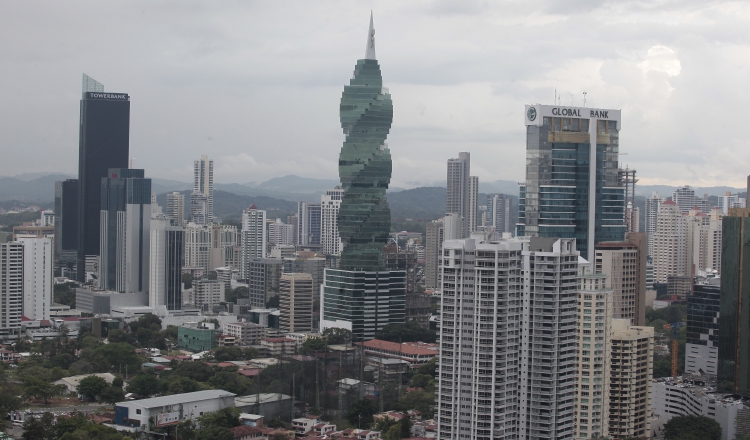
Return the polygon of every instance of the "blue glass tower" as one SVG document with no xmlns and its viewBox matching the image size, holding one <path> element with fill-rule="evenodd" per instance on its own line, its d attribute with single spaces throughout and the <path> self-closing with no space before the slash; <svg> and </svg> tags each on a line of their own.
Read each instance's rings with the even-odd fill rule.
<svg viewBox="0 0 750 440">
<path fill-rule="evenodd" d="M 526 109 L 525 120 L 527 131 L 526 183 L 520 187 L 519 202 L 519 218 L 515 233 L 519 236 L 529 236 L 575 238 L 577 248 L 587 261 L 594 261 L 595 244 L 606 241 L 623 241 L 626 232 L 625 217 L 625 188 L 618 180 L 619 133 L 621 122 L 621 111 L 615 110 L 539 105 L 528 105 Z"/>
</svg>

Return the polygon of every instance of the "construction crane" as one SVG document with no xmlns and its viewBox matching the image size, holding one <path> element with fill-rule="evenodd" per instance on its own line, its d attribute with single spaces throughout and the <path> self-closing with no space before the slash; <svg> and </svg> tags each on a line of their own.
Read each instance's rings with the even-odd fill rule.
<svg viewBox="0 0 750 440">
<path fill-rule="evenodd" d="M 676 322 L 671 324 L 665 324 L 664 329 L 668 330 L 672 329 L 672 347 L 671 351 L 672 357 L 672 377 L 677 377 L 678 352 L 679 327 L 686 325 L 682 322 Z"/>
</svg>

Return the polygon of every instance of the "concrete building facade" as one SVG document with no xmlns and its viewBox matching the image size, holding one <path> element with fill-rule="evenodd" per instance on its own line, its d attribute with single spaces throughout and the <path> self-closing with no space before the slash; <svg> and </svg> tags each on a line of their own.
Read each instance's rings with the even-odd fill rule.
<svg viewBox="0 0 750 440">
<path fill-rule="evenodd" d="M 311 332 L 313 328 L 313 280 L 311 275 L 306 273 L 286 273 L 281 275 L 279 283 L 280 308 L 281 312 L 279 330 L 283 332 Z"/>
</svg>

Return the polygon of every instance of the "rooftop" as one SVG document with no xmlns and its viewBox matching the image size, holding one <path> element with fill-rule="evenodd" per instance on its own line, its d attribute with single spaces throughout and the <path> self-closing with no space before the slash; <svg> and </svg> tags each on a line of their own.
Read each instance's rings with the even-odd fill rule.
<svg viewBox="0 0 750 440">
<path fill-rule="evenodd" d="M 120 402 L 115 405 L 120 406 L 124 404 L 136 405 L 146 408 L 155 408 L 170 405 L 181 404 L 192 402 L 219 398 L 234 397 L 236 395 L 227 391 L 221 390 L 205 390 L 196 392 L 177 394 L 133 401 Z"/>
<path fill-rule="evenodd" d="M 366 348 L 377 349 L 395 352 L 399 352 L 405 355 L 415 355 L 438 356 L 437 344 L 419 343 L 399 343 L 375 339 L 373 339 L 368 341 L 361 343 Z"/>
</svg>

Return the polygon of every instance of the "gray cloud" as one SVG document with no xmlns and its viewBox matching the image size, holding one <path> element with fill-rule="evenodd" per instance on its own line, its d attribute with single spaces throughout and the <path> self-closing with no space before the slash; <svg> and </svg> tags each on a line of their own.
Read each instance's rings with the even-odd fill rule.
<svg viewBox="0 0 750 440">
<path fill-rule="evenodd" d="M 217 181 L 256 181 L 291 173 L 324 179 L 337 176 L 337 157 L 343 137 L 338 120 L 338 100 L 358 58 L 363 55 L 369 11 L 374 9 L 379 61 L 394 100 L 395 116 L 389 143 L 394 159 L 394 186 L 444 179 L 446 159 L 469 149 L 481 180 L 523 180 L 525 154 L 522 115 L 524 103 L 551 103 L 555 89 L 567 104 L 581 105 L 583 90 L 588 92 L 588 106 L 623 108 L 622 160 L 638 170 L 642 183 L 742 186 L 750 166 L 742 133 L 750 91 L 744 86 L 750 69 L 750 7 L 738 2 L 674 1 L 435 1 L 412 2 L 380 1 L 199 2 L 195 1 L 137 2 L 9 2 L 0 16 L 0 54 L 5 68 L 0 71 L 1 176 L 36 171 L 75 172 L 77 166 L 79 78 L 83 71 L 105 84 L 106 90 L 129 92 L 132 100 L 131 154 L 150 176 L 189 180 L 192 160 L 205 153 L 217 160 Z"/>
</svg>

